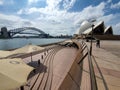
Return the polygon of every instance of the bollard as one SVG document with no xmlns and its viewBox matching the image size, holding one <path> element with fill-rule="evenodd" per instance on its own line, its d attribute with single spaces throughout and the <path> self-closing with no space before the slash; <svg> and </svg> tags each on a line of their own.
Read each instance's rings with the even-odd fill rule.
<svg viewBox="0 0 120 90">
<path fill-rule="evenodd" d="M 40 65 L 40 59 L 38 59 L 38 65 Z"/>
<path fill-rule="evenodd" d="M 43 60 L 43 55 L 41 57 Z"/>
<path fill-rule="evenodd" d="M 33 72 L 36 73 L 36 69 L 34 69 Z"/>
<path fill-rule="evenodd" d="M 21 85 L 20 90 L 24 90 L 24 87 L 22 86 Z"/>
<path fill-rule="evenodd" d="M 46 55 L 46 53 L 44 52 L 45 57 Z"/>
</svg>

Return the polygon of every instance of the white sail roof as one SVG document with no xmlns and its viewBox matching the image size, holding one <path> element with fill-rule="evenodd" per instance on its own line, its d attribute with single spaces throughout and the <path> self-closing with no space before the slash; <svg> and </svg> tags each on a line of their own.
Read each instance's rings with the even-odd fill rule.
<svg viewBox="0 0 120 90">
<path fill-rule="evenodd" d="M 96 23 L 94 27 L 95 28 L 102 24 L 103 23 L 105 22 L 103 21 L 99 21 L 101 22 Z"/>
<path fill-rule="evenodd" d="M 81 33 L 83 32 L 87 29 L 91 27 L 91 23 L 87 22 L 89 21 L 84 21 L 81 25 L 80 29 L 79 30 L 79 34 L 83 34 Z"/>
<path fill-rule="evenodd" d="M 92 31 L 92 27 L 90 28 L 89 28 L 82 33 L 84 34 L 88 34 Z"/>
<path fill-rule="evenodd" d="M 81 24 L 80 28 L 77 30 L 76 34 L 80 35 L 80 34 L 90 34 L 92 30 L 92 26 L 93 24 L 87 21 L 85 21 Z M 105 26 L 104 26 L 104 21 L 101 21 L 94 23 L 94 27 L 93 27 L 93 30 L 97 30 L 96 28 L 98 27 L 100 27 L 100 28 L 98 28 L 99 29 L 98 34 L 100 30 L 102 30 L 102 34 L 104 30 L 104 33 L 106 33 L 107 31 L 111 29 L 112 30 L 110 25 L 110 26 L 104 29 Z M 97 32 L 97 31 L 94 31 Z M 109 33 L 112 34 L 112 33 Z M 113 32 L 111 31 L 111 32 Z"/>
<path fill-rule="evenodd" d="M 104 33 L 108 30 L 111 26 L 107 26 L 109 27 L 105 28 Z"/>
</svg>

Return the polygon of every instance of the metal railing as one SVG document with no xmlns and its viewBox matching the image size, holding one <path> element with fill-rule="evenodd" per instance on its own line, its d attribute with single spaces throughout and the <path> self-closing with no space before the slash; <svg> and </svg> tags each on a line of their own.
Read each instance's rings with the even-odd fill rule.
<svg viewBox="0 0 120 90">
<path fill-rule="evenodd" d="M 82 53 L 86 50 L 85 54 L 82 56 L 78 63 L 78 64 L 82 63 L 85 58 L 86 58 L 87 56 L 89 65 L 90 75 L 91 89 L 92 90 L 98 90 L 96 79 L 93 65 L 92 60 L 89 49 L 88 48 L 87 44 L 83 41 L 81 43 L 81 53 Z"/>
</svg>

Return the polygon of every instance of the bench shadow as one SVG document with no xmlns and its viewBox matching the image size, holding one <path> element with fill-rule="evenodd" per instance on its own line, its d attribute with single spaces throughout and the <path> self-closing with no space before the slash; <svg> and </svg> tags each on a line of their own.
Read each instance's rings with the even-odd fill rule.
<svg viewBox="0 0 120 90">
<path fill-rule="evenodd" d="M 28 65 L 34 68 L 34 70 L 30 72 L 30 73 L 27 79 L 29 80 L 31 78 L 37 74 L 43 73 L 44 71 L 44 74 L 47 70 L 47 67 L 41 63 L 39 64 L 38 65 L 38 61 L 34 61 L 27 63 Z"/>
</svg>

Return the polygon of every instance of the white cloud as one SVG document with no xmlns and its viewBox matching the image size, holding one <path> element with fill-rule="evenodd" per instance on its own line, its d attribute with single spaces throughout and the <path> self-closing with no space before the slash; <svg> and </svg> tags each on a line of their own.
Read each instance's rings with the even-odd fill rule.
<svg viewBox="0 0 120 90">
<path fill-rule="evenodd" d="M 112 26 L 113 28 L 113 33 L 115 34 L 119 34 L 120 36 L 120 22 L 118 18 L 120 18 L 120 14 L 111 14 L 109 15 L 103 16 L 98 19 L 98 21 L 104 21 L 105 25 L 108 26 Z"/>
<path fill-rule="evenodd" d="M 63 3 L 63 5 L 64 9 L 68 9 L 67 10 L 71 8 L 74 4 L 76 1 L 77 0 L 64 0 Z"/>
<path fill-rule="evenodd" d="M 20 15 L 23 14 L 30 14 L 38 12 L 40 12 L 39 8 L 32 7 L 32 8 L 21 9 L 16 13 Z"/>
<path fill-rule="evenodd" d="M 118 23 L 113 26 L 114 30 L 114 34 L 116 34 L 120 35 L 120 23 Z"/>
<path fill-rule="evenodd" d="M 18 11 L 18 14 L 23 14 L 21 13 L 30 14 L 36 12 L 38 12 L 46 14 L 55 14 L 59 12 L 63 12 L 61 11 L 60 10 L 60 3 L 64 0 L 46 0 L 46 3 L 48 5 L 44 8 L 35 8 L 37 7 L 26 8 Z M 70 1 L 66 0 L 65 0 L 63 4 L 63 5 L 65 9 L 63 10 L 67 10 L 73 6 L 76 0 L 68 0 Z M 32 2 L 37 2 L 40 0 L 29 0 L 29 2 L 34 3 Z"/>
<path fill-rule="evenodd" d="M 51 10 L 60 8 L 59 7 L 59 3 L 63 0 L 46 0 L 47 6 L 46 8 L 49 8 Z"/>
<path fill-rule="evenodd" d="M 59 4 L 58 6 L 58 3 L 60 3 L 60 1 L 53 2 L 57 4 L 55 6 L 55 4 L 50 4 L 50 2 L 51 1 L 48 0 L 49 2 L 47 2 L 48 4 L 48 6 L 44 8 L 38 8 L 34 7 L 25 9 L 21 9 L 18 13 L 20 14 L 24 14 L 22 13 L 27 14 L 38 13 L 42 15 L 42 14 L 46 16 L 48 18 L 49 16 L 49 20 L 51 18 L 55 18 L 56 17 L 58 19 L 63 19 L 61 20 L 70 19 L 70 20 L 74 19 L 78 20 L 79 17 L 81 20 L 88 18 L 97 17 L 99 17 L 104 15 L 104 13 L 105 3 L 101 3 L 97 6 L 92 7 L 94 6 L 89 6 L 85 8 L 80 12 L 70 12 L 72 13 L 65 11 L 67 10 L 60 10 L 55 8 L 56 6 L 58 9 Z M 48 8 L 50 7 L 53 9 Z M 51 0 L 52 1 L 55 1 L 53 0 Z M 39 18 L 41 18 L 40 16 Z M 94 13 L 91 13 L 92 12 Z"/>
<path fill-rule="evenodd" d="M 23 9 L 21 9 L 16 13 L 20 15 L 23 14 Z"/>
<path fill-rule="evenodd" d="M 105 3 L 103 2 L 101 3 L 97 6 L 92 7 L 94 6 L 89 6 L 85 8 L 80 12 L 79 12 L 77 16 L 75 14 L 75 24 L 78 24 L 87 19 L 88 20 L 94 18 L 98 18 L 103 16 L 105 12 L 104 11 L 105 7 Z"/>
<path fill-rule="evenodd" d="M 108 0 L 107 3 L 111 3 L 112 1 L 113 0 Z"/>
<path fill-rule="evenodd" d="M 53 30 L 52 34 L 53 32 L 54 34 L 58 32 L 66 29 L 67 34 L 71 33 L 71 26 L 72 28 L 72 32 L 73 34 L 83 20 L 94 18 L 97 18 L 103 16 L 104 14 L 105 3 L 103 2 L 96 6 L 89 6 L 85 8 L 80 12 L 67 12 L 67 11 L 75 2 L 75 0 L 71 0 L 71 2 L 67 2 L 67 0 L 63 3 L 66 3 L 66 6 L 67 8 L 63 10 L 60 10 L 59 5 L 62 0 L 47 0 L 46 3 L 47 1 L 47 6 L 44 8 L 37 8 L 35 7 L 23 9 L 18 12 L 20 14 L 25 13 L 23 14 L 32 15 L 34 13 L 38 13 L 39 15 L 39 17 L 35 18 L 37 19 L 33 21 L 37 23 L 33 24 L 36 26 L 38 25 L 41 28 L 45 28 L 43 29 L 49 32 L 48 29 Z M 67 7 L 67 3 L 68 3 L 68 5 Z M 54 30 L 53 28 L 54 26 Z M 50 32 L 51 34 L 51 31 Z"/>
<path fill-rule="evenodd" d="M 82 21 L 87 19 L 94 18 L 102 17 L 104 14 L 105 3 L 101 3 L 97 6 L 92 7 L 94 6 L 89 6 L 85 8 L 80 12 L 68 12 L 65 10 L 60 11 L 56 10 L 50 12 L 46 10 L 48 9 L 44 10 L 40 10 L 40 13 L 46 14 L 41 17 L 40 15 L 38 22 L 39 21 L 43 20 L 43 22 L 48 21 L 44 24 L 47 25 L 44 27 L 49 26 L 50 26 L 49 29 L 50 27 L 52 31 L 53 30 L 53 26 L 55 30 L 60 31 L 67 29 L 66 30 L 66 31 L 68 34 L 71 33 L 70 29 L 71 31 L 71 26 L 75 28 L 72 28 L 73 31 L 72 32 L 73 34 L 77 28 L 77 26 L 80 26 L 80 22 L 82 22 Z M 53 21 L 55 21 L 58 21 L 54 23 L 56 23 L 58 22 L 61 23 L 56 25 L 54 24 L 52 26 L 51 21 L 55 20 Z M 58 32 L 53 32 L 56 33 Z M 39 10 L 38 8 L 37 10 Z M 91 13 L 92 12 L 94 13 Z"/>
<path fill-rule="evenodd" d="M 106 4 L 109 4 L 107 3 L 112 1 L 110 0 L 107 1 L 109 2 L 102 2 L 99 4 L 95 6 L 89 6 L 83 9 L 82 11 L 78 12 L 68 12 L 67 10 L 71 8 L 74 4 L 76 0 L 65 0 L 63 3 L 64 9 L 61 10 L 60 7 L 60 2 L 61 4 L 62 0 L 46 0 L 47 6 L 43 8 L 31 7 L 24 8 L 18 11 L 17 14 L 25 14 L 29 17 L 33 16 L 34 17 L 36 18 L 32 19 L 34 18 L 29 18 L 29 20 L 26 20 L 21 18 L 17 16 L 11 16 L 13 15 L 8 16 L 3 15 L 2 17 L 5 21 L 4 20 L 4 24 L 5 22 L 14 27 L 14 26 L 17 27 L 28 25 L 29 26 L 34 26 L 41 29 L 50 34 L 55 35 L 64 33 L 65 34 L 74 34 L 82 21 L 87 19 L 88 20 L 94 18 L 98 19 L 97 20 L 97 21 L 101 20 L 106 21 L 104 22 L 108 25 L 111 25 L 116 29 L 118 21 L 117 22 L 113 22 L 116 21 L 119 16 L 120 19 L 120 16 L 115 14 L 105 15 Z M 33 1 L 35 2 L 31 1 L 33 3 L 37 2 L 39 0 Z M 12 25 L 8 22 L 15 23 Z M 110 22 L 112 21 L 113 23 Z M 68 2 L 69 1 L 71 2 Z"/>
<path fill-rule="evenodd" d="M 14 4 L 14 0 L 8 0 L 10 1 L 6 0 L 0 0 L 0 5 L 13 5 Z"/>
<path fill-rule="evenodd" d="M 120 0 L 119 2 L 111 5 L 111 8 L 114 9 L 120 9 Z"/>
<path fill-rule="evenodd" d="M 22 18 L 14 15 L 10 15 L 0 14 L 0 18 L 1 16 L 0 21 L 0 27 L 4 27 L 5 26 L 9 29 L 14 28 L 23 27 L 30 26 L 31 25 L 32 27 L 32 22 L 30 22 L 30 21 L 26 19 L 22 19 Z"/>
<path fill-rule="evenodd" d="M 11 21 L 17 21 L 21 20 L 21 18 L 17 16 L 11 15 L 0 14 L 0 18 L 1 17 L 0 19 L 4 19 Z"/>
<path fill-rule="evenodd" d="M 0 0 L 0 5 L 3 5 L 3 0 Z"/>
<path fill-rule="evenodd" d="M 108 15 L 104 16 L 103 16 L 99 18 L 98 17 L 98 21 L 105 21 L 106 23 L 110 22 L 116 18 L 115 15 L 111 14 Z"/>
<path fill-rule="evenodd" d="M 35 3 L 39 1 L 40 0 L 28 0 L 28 3 L 29 5 Z"/>
<path fill-rule="evenodd" d="M 28 6 L 33 5 L 31 4 L 35 4 L 39 2 L 45 2 L 47 0 L 28 0 Z"/>
</svg>

